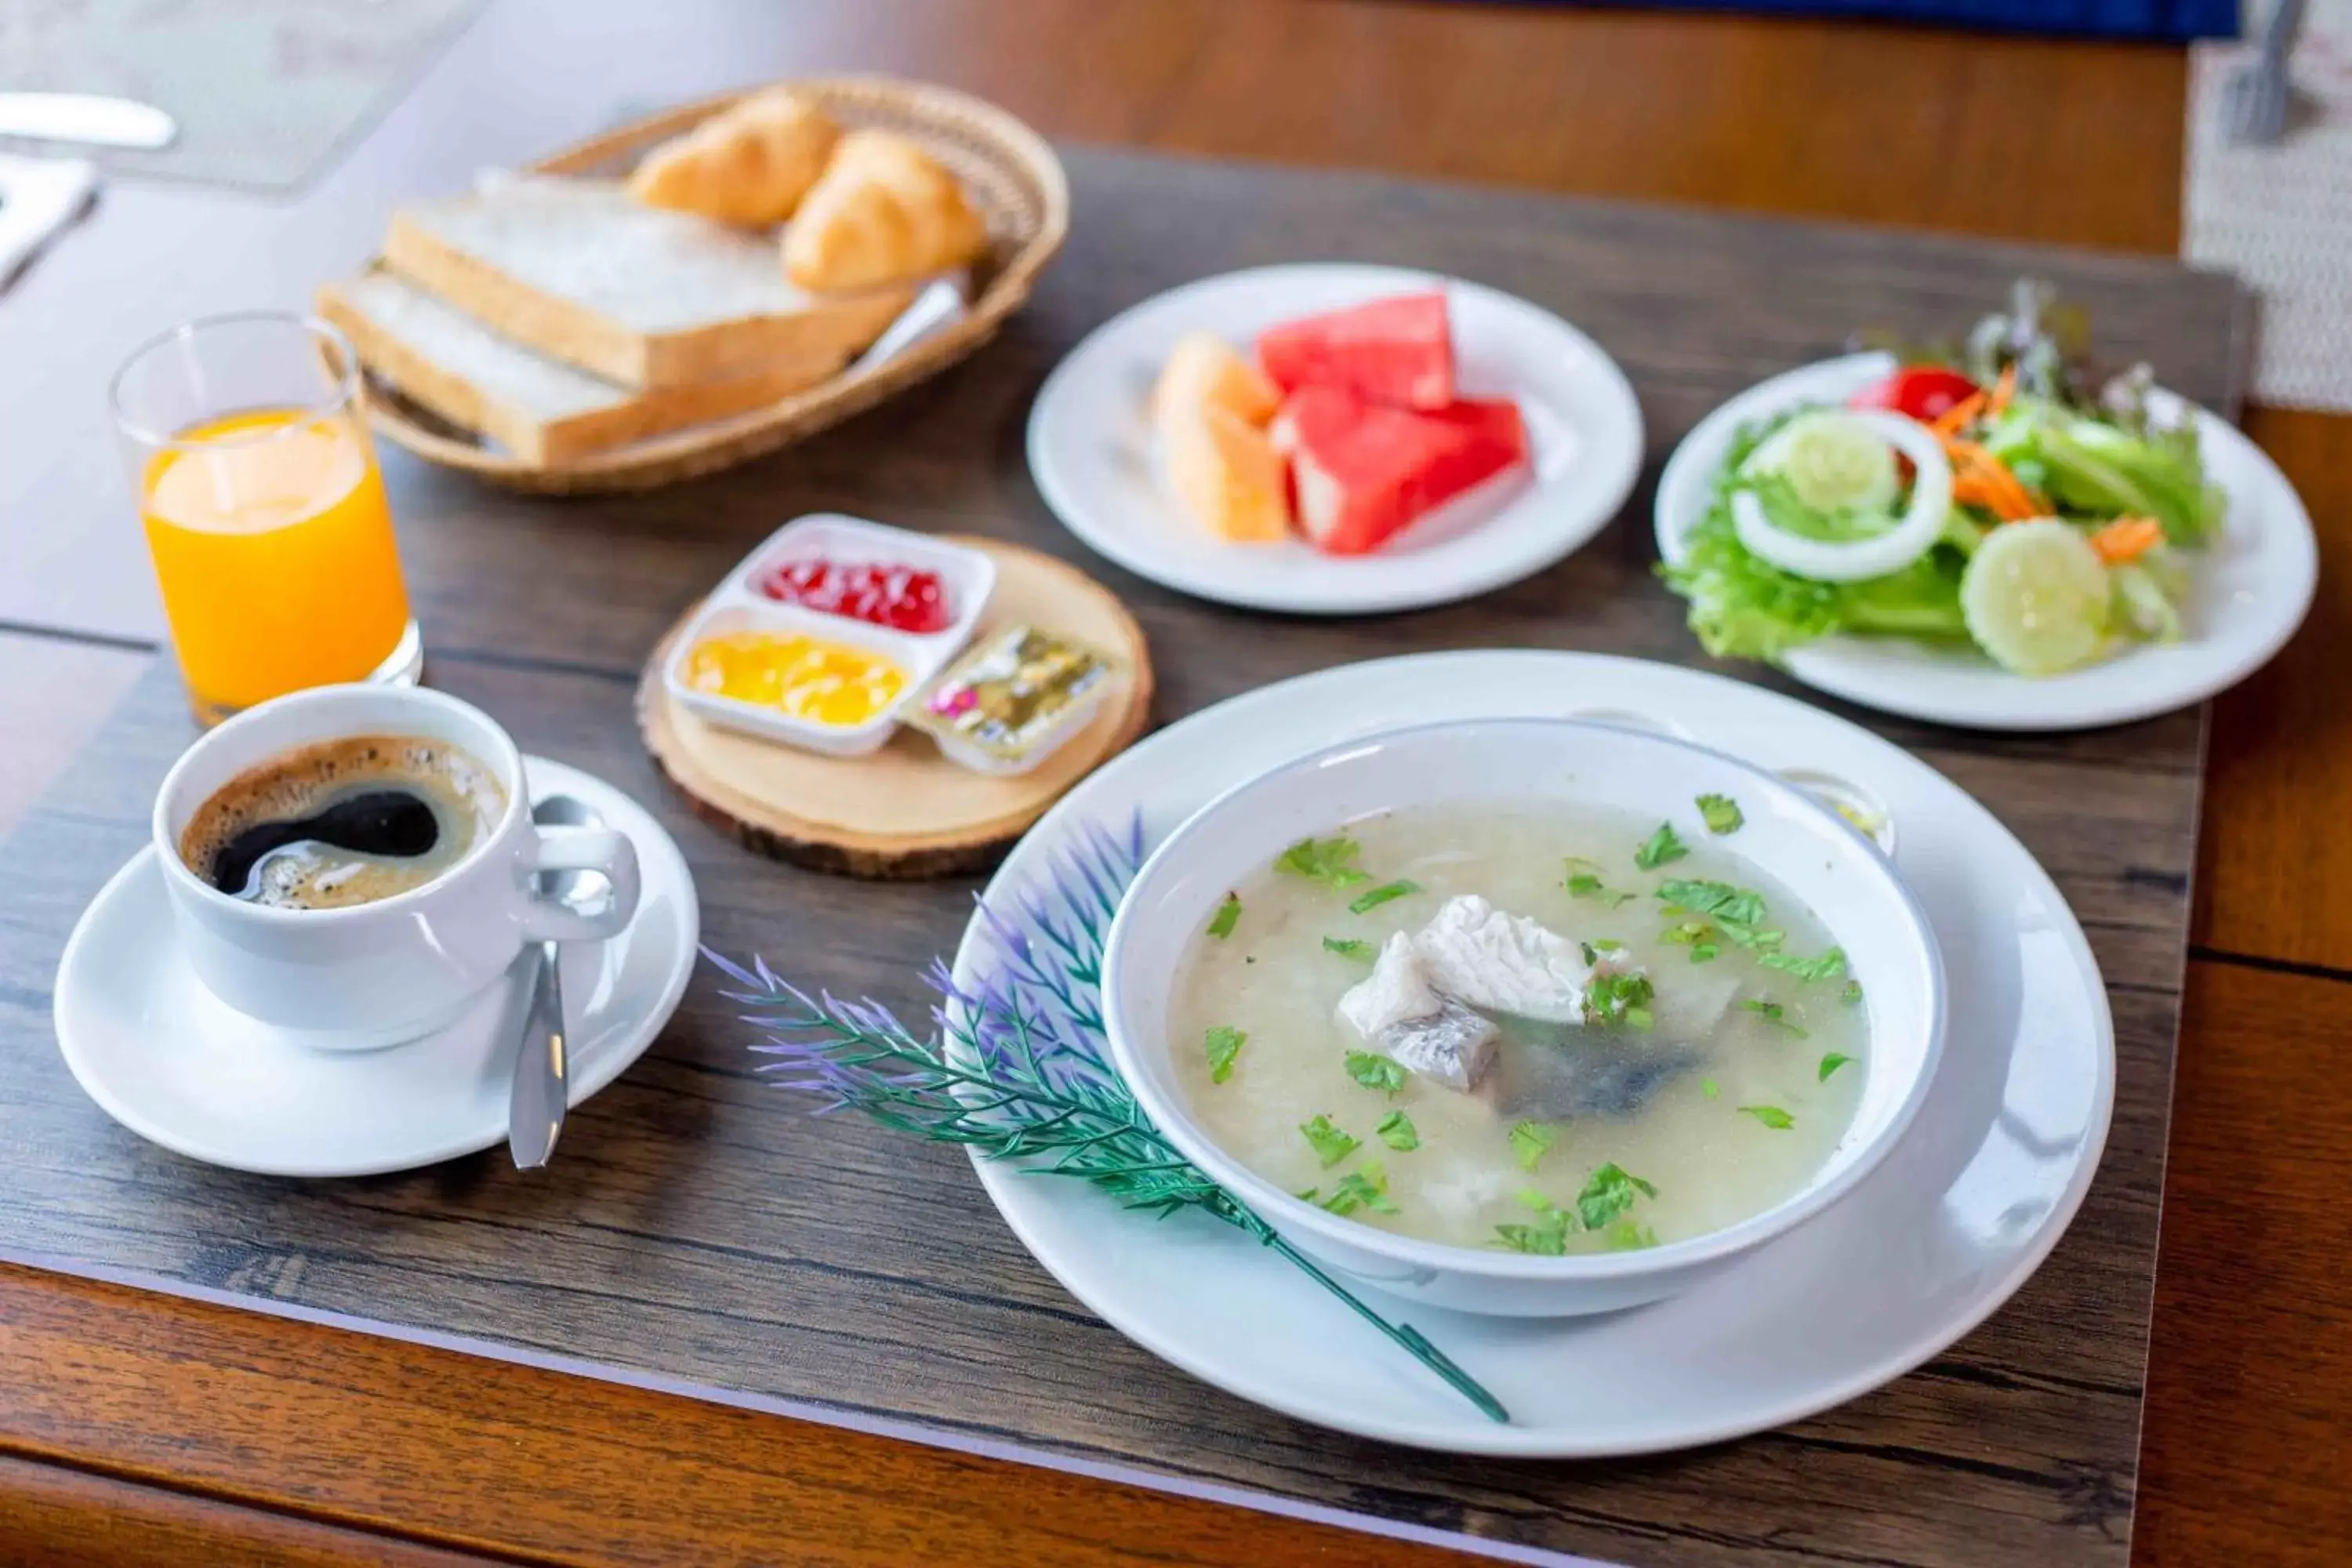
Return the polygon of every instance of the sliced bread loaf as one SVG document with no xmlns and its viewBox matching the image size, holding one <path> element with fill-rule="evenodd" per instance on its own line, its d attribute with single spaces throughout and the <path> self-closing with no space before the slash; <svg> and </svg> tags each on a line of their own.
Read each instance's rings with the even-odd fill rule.
<svg viewBox="0 0 2352 1568">
<path fill-rule="evenodd" d="M 815 384 L 839 368 L 848 351 L 837 347 L 816 357 L 779 359 L 756 374 L 669 388 L 641 390 L 620 386 L 511 343 L 460 310 L 389 274 L 373 272 L 320 290 L 319 312 L 344 331 L 371 372 L 440 417 L 489 437 L 534 466 L 560 466 L 604 449 L 772 404 Z"/>
<path fill-rule="evenodd" d="M 498 182 L 476 195 L 404 208 L 394 214 L 383 254 L 387 268 L 520 343 L 614 382 L 637 388 L 667 388 L 764 371 L 780 360 L 845 359 L 871 342 L 906 306 L 916 288 L 910 283 L 821 296 L 798 288 L 783 277 L 774 241 L 688 214 L 643 205 L 613 182 L 524 176 Z"/>
</svg>

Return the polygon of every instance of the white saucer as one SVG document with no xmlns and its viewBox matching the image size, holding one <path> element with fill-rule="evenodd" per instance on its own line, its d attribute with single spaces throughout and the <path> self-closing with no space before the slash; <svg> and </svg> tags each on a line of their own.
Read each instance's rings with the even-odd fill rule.
<svg viewBox="0 0 2352 1568">
<path fill-rule="evenodd" d="M 433 1037 L 377 1051 L 337 1055 L 306 1048 L 218 1002 L 195 979 L 180 950 L 152 844 L 116 874 L 86 910 L 67 944 L 56 979 L 54 1017 L 61 1053 L 77 1079 L 101 1109 L 136 1134 L 194 1160 L 258 1173 L 305 1177 L 364 1175 L 425 1165 L 491 1147 L 506 1138 L 512 1055 L 520 1034 L 525 989 L 515 976 L 492 987 L 455 1024 Z M 576 1106 L 604 1088 L 645 1051 L 677 1006 L 698 952 L 698 909 L 692 877 L 675 842 L 645 809 L 616 788 L 562 763 L 529 756 L 524 763 L 534 800 L 555 792 L 579 796 L 635 843 L 643 876 L 639 913 L 625 933 L 607 942 L 567 944 L 562 970 L 575 1057 L 569 1102 Z"/>
<path fill-rule="evenodd" d="M 2225 419 L 2197 408 L 2198 429 L 2208 476 L 2229 494 L 2229 510 L 2222 538 L 2201 552 L 2184 552 L 2193 575 L 2182 641 L 2169 646 L 2120 642 L 2102 661 L 2051 678 L 2032 679 L 2008 673 L 1972 650 L 1946 648 L 1897 637 L 1833 637 L 1790 653 L 1784 664 L 1790 674 L 1810 686 L 1874 709 L 1925 721 L 2000 731 L 2065 731 L 2124 722 L 2186 707 L 2233 686 L 2267 662 L 2299 627 L 2315 592 L 2318 551 L 2310 520 L 2294 488 L 2266 456 Z M 1801 404 L 1835 404 L 1895 368 L 1889 354 L 1861 353 L 1817 363 L 1767 380 L 1708 414 L 1679 444 L 1663 472 L 1656 494 L 1654 527 L 1660 555 L 1670 562 L 1681 560 L 1683 537 L 1706 513 L 1716 472 L 1739 426 Z"/>
<path fill-rule="evenodd" d="M 2058 891 L 2023 847 L 1971 797 L 1897 747 L 1801 703 L 1717 676 L 1603 656 L 1480 650 L 1374 661 L 1298 678 L 1223 702 L 1144 741 L 1081 783 L 1017 847 L 983 897 L 993 901 L 1050 884 L 1054 861 L 1088 822 L 1123 830 L 1139 812 L 1147 848 L 1216 794 L 1275 763 L 1333 741 L 1403 723 L 1476 717 L 1585 713 L 1602 704 L 1679 726 L 1703 741 L 1762 765 L 1834 774 L 1881 803 L 1897 826 L 1898 866 L 1935 926 L 1957 1003 L 1942 1065 L 1916 1123 L 1873 1177 L 1835 1206 L 1715 1280 L 1671 1301 L 1601 1318 L 1548 1321 L 1474 1317 L 1369 1299 L 1422 1331 L 1510 1409 L 1512 1425 L 1494 1425 L 1276 1256 L 1206 1215 L 1145 1218 L 1084 1185 L 976 1161 L 982 1184 L 1023 1244 L 1082 1302 L 1156 1355 L 1235 1394 L 1316 1424 L 1395 1442 L 1457 1452 L 1542 1457 L 1623 1455 L 1701 1445 L 1797 1420 L 1865 1393 L 1934 1356 L 2000 1307 L 2050 1252 L 2087 1191 L 2106 1133 L 2114 1093 L 2113 1022 L 2093 954 Z M 969 990 L 989 949 L 976 921 L 957 954 L 955 983 Z"/>
<path fill-rule="evenodd" d="M 1078 539 L 1123 567 L 1181 592 L 1234 605 L 1309 615 L 1377 613 L 1448 603 L 1495 589 L 1549 567 L 1586 542 L 1616 514 L 1636 479 L 1644 444 L 1640 409 L 1622 371 L 1591 339 L 1556 315 L 1523 300 L 1473 282 L 1400 268 L 1339 264 L 1265 267 L 1204 279 L 1142 301 L 1090 333 L 1049 375 L 1033 406 L 1026 439 L 1030 467 L 1045 501 Z M 1371 555 L 1330 557 L 1295 539 L 1275 546 L 1217 542 L 1181 511 L 1160 476 L 1145 411 L 1150 393 L 1171 347 L 1187 331 L 1210 331 L 1245 351 L 1263 328 L 1382 296 L 1437 287 L 1447 290 L 1461 386 L 1465 395 L 1515 397 L 1528 426 L 1534 471 L 1494 482 L 1429 516 Z"/>
</svg>

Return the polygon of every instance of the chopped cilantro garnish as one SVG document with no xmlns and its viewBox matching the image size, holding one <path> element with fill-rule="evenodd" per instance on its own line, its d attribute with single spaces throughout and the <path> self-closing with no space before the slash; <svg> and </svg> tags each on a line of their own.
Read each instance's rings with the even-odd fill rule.
<svg viewBox="0 0 2352 1568">
<path fill-rule="evenodd" d="M 1858 980 L 1849 979 L 1846 984 L 1842 990 L 1840 999 L 1844 1005 L 1853 1006 L 1861 1004 L 1864 999 L 1863 987 Z"/>
<path fill-rule="evenodd" d="M 1769 1000 L 1750 998 L 1742 1001 L 1742 1007 L 1761 1016 L 1767 1023 L 1793 1034 L 1800 1037 L 1805 1037 L 1808 1032 L 1796 1022 L 1788 1018 L 1783 1005 Z"/>
<path fill-rule="evenodd" d="M 1759 962 L 1766 966 L 1788 973 L 1801 982 L 1808 983 L 1838 977 L 1845 972 L 1845 957 L 1842 948 L 1833 947 L 1816 958 L 1808 959 L 1777 952 L 1760 953 Z"/>
<path fill-rule="evenodd" d="M 1557 1213 L 1537 1224 L 1504 1224 L 1495 1226 L 1499 1245 L 1510 1250 L 1528 1255 L 1556 1257 L 1564 1255 L 1568 1231 L 1568 1216 L 1562 1213 Z"/>
<path fill-rule="evenodd" d="M 1392 1095 L 1402 1089 L 1407 1077 L 1407 1069 L 1391 1058 L 1374 1053 L 1350 1050 L 1346 1054 L 1345 1064 L 1348 1075 L 1361 1086 Z"/>
<path fill-rule="evenodd" d="M 1375 957 L 1377 950 L 1371 942 L 1358 939 L 1340 939 L 1326 936 L 1320 940 L 1325 951 L 1353 960 L 1371 963 Z"/>
<path fill-rule="evenodd" d="M 1700 1091 L 1704 1099 L 1710 1100 L 1717 1099 L 1719 1089 L 1717 1081 L 1710 1077 L 1701 1079 L 1699 1084 Z"/>
<path fill-rule="evenodd" d="M 1326 1114 L 1318 1113 L 1313 1119 L 1300 1125 L 1299 1130 L 1318 1155 L 1320 1164 L 1327 1169 L 1344 1159 L 1360 1145 L 1360 1141 L 1336 1127 Z"/>
<path fill-rule="evenodd" d="M 1669 823 L 1662 823 L 1655 832 L 1636 850 L 1634 859 L 1638 869 L 1650 870 L 1686 857 L 1688 851 Z"/>
<path fill-rule="evenodd" d="M 1751 1116 L 1767 1128 L 1777 1130 L 1789 1130 L 1794 1126 L 1794 1118 L 1782 1108 L 1766 1105 L 1738 1107 L 1740 1113 Z"/>
<path fill-rule="evenodd" d="M 1568 1237 L 1577 1226 L 1573 1215 L 1552 1205 L 1547 1196 L 1533 1188 L 1523 1188 L 1515 1194 L 1516 1201 L 1538 1215 L 1532 1224 L 1505 1224 L 1496 1226 L 1498 1244 L 1512 1250 L 1541 1256 L 1562 1256 Z"/>
<path fill-rule="evenodd" d="M 1364 892 L 1350 901 L 1349 908 L 1352 913 L 1363 914 L 1385 903 L 1421 891 L 1419 885 L 1409 879 L 1399 879 Z"/>
<path fill-rule="evenodd" d="M 1823 1055 L 1818 1071 L 1818 1081 L 1826 1082 L 1832 1075 L 1853 1059 L 1849 1055 L 1832 1052 Z"/>
<path fill-rule="evenodd" d="M 1507 1138 L 1520 1168 L 1533 1172 L 1542 1155 L 1556 1141 L 1557 1135 L 1552 1130 L 1534 1121 L 1521 1121 L 1511 1127 Z"/>
<path fill-rule="evenodd" d="M 1604 1243 L 1610 1250 L 1634 1250 L 1654 1247 L 1660 1244 L 1654 1231 L 1650 1226 L 1639 1224 L 1629 1216 L 1612 1222 L 1604 1231 Z"/>
<path fill-rule="evenodd" d="M 1276 872 L 1301 877 L 1339 889 L 1370 880 L 1370 875 L 1351 866 L 1360 847 L 1354 839 L 1341 836 L 1327 839 L 1304 838 L 1287 847 L 1274 864 Z"/>
<path fill-rule="evenodd" d="M 1394 1215 L 1400 1212 L 1394 1202 L 1388 1196 L 1385 1173 L 1377 1162 L 1369 1162 L 1358 1171 L 1349 1173 L 1342 1176 L 1330 1197 L 1322 1201 L 1321 1206 L 1336 1215 L 1346 1215 L 1360 1206 L 1382 1214 Z"/>
<path fill-rule="evenodd" d="M 1206 1030 L 1205 1048 L 1213 1083 L 1222 1084 L 1231 1077 L 1238 1056 L 1247 1038 L 1245 1032 L 1225 1026 L 1216 1026 Z"/>
<path fill-rule="evenodd" d="M 1601 876 L 1599 863 L 1579 858 L 1570 858 L 1567 862 L 1569 872 L 1566 884 L 1567 889 L 1573 898 L 1596 900 L 1615 910 L 1638 896 L 1633 892 L 1612 889 L 1606 886 Z"/>
<path fill-rule="evenodd" d="M 1602 955 L 1623 951 L 1623 942 L 1615 940 L 1603 938 L 1580 942 L 1580 949 L 1584 962 L 1589 968 L 1598 964 Z"/>
<path fill-rule="evenodd" d="M 1696 803 L 1710 833 L 1719 836 L 1732 834 L 1744 825 L 1744 816 L 1737 802 L 1727 796 L 1716 794 L 1706 794 L 1696 797 Z"/>
<path fill-rule="evenodd" d="M 1690 946 L 1690 961 L 1695 964 L 1711 961 L 1718 955 L 1720 950 L 1716 939 L 1720 933 L 1716 926 L 1706 921 L 1696 921 L 1678 923 L 1662 932 L 1659 940 L 1664 943 Z"/>
<path fill-rule="evenodd" d="M 1719 881 L 1670 879 L 1659 885 L 1655 896 L 1666 904 L 1695 915 L 1707 916 L 1725 925 L 1757 927 L 1766 917 L 1766 904 L 1760 894 Z"/>
<path fill-rule="evenodd" d="M 1229 892 L 1218 908 L 1207 928 L 1207 933 L 1211 938 L 1223 939 L 1229 937 L 1235 928 L 1242 910 L 1241 901 L 1237 894 Z"/>
<path fill-rule="evenodd" d="M 1417 1131 L 1409 1117 L 1402 1110 L 1393 1110 L 1383 1116 L 1375 1127 L 1375 1134 L 1389 1147 L 1399 1152 L 1409 1152 L 1421 1147 Z"/>
<path fill-rule="evenodd" d="M 1635 972 L 1596 973 L 1587 983 L 1583 998 L 1583 1018 L 1588 1025 L 1623 1024 L 1646 1030 L 1654 1022 L 1648 1005 L 1654 998 L 1654 987 L 1647 976 Z"/>
<path fill-rule="evenodd" d="M 1612 1162 L 1602 1165 L 1593 1173 L 1576 1200 L 1576 1209 L 1586 1229 L 1599 1230 L 1631 1208 L 1639 1195 L 1656 1196 L 1656 1189 L 1650 1183 L 1628 1173 Z"/>
</svg>

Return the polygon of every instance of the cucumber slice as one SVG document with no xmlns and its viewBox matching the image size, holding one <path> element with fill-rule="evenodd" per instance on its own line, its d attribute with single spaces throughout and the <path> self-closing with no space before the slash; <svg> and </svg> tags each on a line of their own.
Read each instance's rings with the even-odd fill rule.
<svg viewBox="0 0 2352 1568">
<path fill-rule="evenodd" d="M 1759 445 L 1741 467 L 1745 475 L 1779 475 L 1806 508 L 1820 512 L 1847 511 L 1881 512 L 1890 509 L 1899 491 L 1900 480 L 1895 452 L 1882 434 L 1870 422 L 1841 410 L 1819 410 L 1796 416 Z"/>
<path fill-rule="evenodd" d="M 1928 552 L 1942 535 L 1950 509 L 1952 473 L 1939 441 L 1927 426 L 1902 416 L 1882 411 L 1834 415 L 1880 444 L 1890 469 L 1896 453 L 1908 459 L 1916 469 L 1912 495 L 1905 512 L 1883 531 L 1850 541 L 1821 540 L 1780 530 L 1752 488 L 1731 490 L 1728 502 L 1736 537 L 1751 554 L 1785 572 L 1821 582 L 1859 582 L 1897 572 Z"/>
<path fill-rule="evenodd" d="M 2100 652 L 2109 627 L 2112 594 L 2107 571 L 2080 531 L 2054 518 L 2010 524 L 1993 530 L 1969 560 L 1959 588 L 1965 626 L 1980 647 L 2003 668 L 2028 676 L 2052 675 L 2088 662 Z"/>
</svg>

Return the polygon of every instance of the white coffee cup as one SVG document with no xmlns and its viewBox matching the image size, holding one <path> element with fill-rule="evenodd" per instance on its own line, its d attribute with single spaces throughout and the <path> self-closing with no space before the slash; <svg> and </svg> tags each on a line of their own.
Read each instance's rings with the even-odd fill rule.
<svg viewBox="0 0 2352 1568">
<path fill-rule="evenodd" d="M 431 689 L 355 684 L 310 689 L 257 705 L 202 737 L 174 764 L 157 795 L 152 828 L 182 946 L 197 978 L 226 1005 L 324 1050 L 371 1049 L 421 1037 L 450 1023 L 531 942 L 612 938 L 630 923 L 639 899 L 639 872 L 634 846 L 609 829 L 540 829 L 533 825 L 521 756 L 509 735 L 471 704 Z M 505 810 L 457 863 L 423 885 L 374 902 L 325 910 L 298 910 L 247 902 L 222 893 L 181 860 L 179 840 L 196 810 L 234 778 L 304 746 L 368 735 L 418 736 L 460 748 L 491 770 L 506 794 Z M 610 894 L 600 908 L 576 911 L 537 892 L 536 872 L 561 869 L 595 870 L 609 879 Z"/>
</svg>

